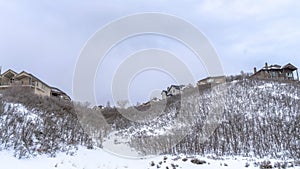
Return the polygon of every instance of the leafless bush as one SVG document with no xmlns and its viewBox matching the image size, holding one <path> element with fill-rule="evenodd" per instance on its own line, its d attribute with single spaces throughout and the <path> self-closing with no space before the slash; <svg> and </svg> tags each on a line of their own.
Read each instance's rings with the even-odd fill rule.
<svg viewBox="0 0 300 169">
<path fill-rule="evenodd" d="M 220 110 L 223 118 L 223 120 L 211 135 L 208 140 L 204 142 L 201 134 L 203 131 L 203 126 L 210 111 L 220 96 L 212 90 L 206 90 L 198 96 L 193 96 L 187 97 L 185 102 L 180 103 L 181 100 L 171 99 L 172 103 L 167 106 L 166 113 L 169 116 L 162 116 L 161 120 L 165 118 L 170 118 L 171 122 L 174 118 L 169 117 L 172 111 L 176 111 L 175 115 L 183 114 L 181 123 L 188 124 L 191 129 L 194 129 L 190 133 L 183 131 L 182 135 L 187 135 L 180 142 L 173 146 L 172 141 L 172 135 L 147 136 L 147 134 L 137 132 L 131 139 L 131 145 L 142 152 L 153 154 L 160 152 L 175 154 L 181 153 L 192 154 L 200 154 L 204 155 L 208 153 L 219 155 L 232 155 L 255 156 L 259 157 L 270 156 L 277 158 L 291 158 L 300 159 L 300 111 L 300 104 L 299 100 L 300 96 L 299 84 L 295 83 L 285 83 L 273 81 L 265 81 L 249 79 L 246 78 L 226 85 L 224 101 L 224 109 Z M 136 129 L 143 128 L 140 125 L 150 126 L 154 121 L 144 124 L 134 124 Z M 168 122 L 159 124 L 162 128 Z M 180 131 L 175 132 L 180 134 Z"/>
<path fill-rule="evenodd" d="M 103 140 L 107 135 L 110 132 L 111 128 L 109 124 L 106 121 L 100 110 L 96 109 L 92 109 L 85 105 L 78 103 L 76 103 L 75 106 L 76 113 L 78 117 L 79 121 L 85 132 L 85 133 L 89 135 L 89 136 L 98 147 L 102 147 Z"/>
<path fill-rule="evenodd" d="M 15 151 L 15 155 L 20 158 L 34 156 L 40 154 L 48 154 L 54 157 L 57 151 L 70 152 L 75 150 L 78 145 L 84 145 L 92 148 L 92 143 L 90 138 L 84 131 L 78 120 L 75 110 L 71 102 L 59 100 L 54 98 L 37 96 L 32 93 L 25 88 L 14 87 L 10 90 L 5 91 L 2 98 L 3 102 L 1 100 L 3 111 L 0 116 L 0 140 L 1 148 L 13 148 Z M 3 105 L 5 105 L 6 109 L 5 111 Z"/>
</svg>

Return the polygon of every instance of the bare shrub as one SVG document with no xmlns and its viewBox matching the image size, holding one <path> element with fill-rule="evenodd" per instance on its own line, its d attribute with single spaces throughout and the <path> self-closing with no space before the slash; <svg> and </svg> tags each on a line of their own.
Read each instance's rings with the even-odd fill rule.
<svg viewBox="0 0 300 169">
<path fill-rule="evenodd" d="M 73 104 L 70 102 L 48 97 L 43 97 L 35 95 L 27 89 L 22 87 L 13 87 L 3 93 L 3 104 L 5 104 L 7 108 L 0 116 L 0 138 L 1 148 L 13 148 L 15 151 L 15 156 L 21 158 L 35 156 L 39 154 L 48 154 L 51 156 L 55 156 L 56 152 L 60 151 L 72 153 L 78 145 L 84 145 L 92 148 L 92 144 L 91 140 L 85 132 L 78 120 Z"/>
</svg>

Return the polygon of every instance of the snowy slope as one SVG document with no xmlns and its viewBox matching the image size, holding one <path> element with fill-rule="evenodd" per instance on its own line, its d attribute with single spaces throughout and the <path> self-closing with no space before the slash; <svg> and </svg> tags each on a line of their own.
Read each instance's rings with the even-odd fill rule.
<svg viewBox="0 0 300 169">
<path fill-rule="evenodd" d="M 18 158 L 29 158 L 44 154 L 54 156 L 58 152 L 68 152 L 70 153 L 74 151 L 78 145 L 85 145 L 86 140 L 88 141 L 87 137 L 84 133 L 77 119 L 75 114 L 67 110 L 62 110 L 63 106 L 53 104 L 48 101 L 51 107 L 45 108 L 43 112 L 37 108 L 29 108 L 19 103 L 8 102 L 0 100 L 1 104 L 0 113 L 0 150 L 14 149 L 14 155 Z M 47 106 L 41 101 L 41 105 L 47 107 Z"/>
<path fill-rule="evenodd" d="M 81 146 L 74 156 L 65 155 L 64 153 L 60 153 L 54 158 L 47 157 L 46 155 L 40 156 L 30 159 L 23 159 L 19 160 L 14 158 L 11 151 L 1 151 L 0 156 L 1 168 L 6 169 L 148 169 L 154 169 L 158 166 L 165 169 L 167 167 L 172 169 L 172 166 L 183 169 L 217 169 L 221 168 L 228 169 L 237 169 L 244 168 L 248 164 L 250 165 L 246 168 L 252 169 L 253 168 L 259 169 L 259 163 L 261 163 L 267 159 L 254 159 L 239 157 L 225 157 L 221 159 L 211 159 L 213 158 L 208 156 L 206 157 L 195 157 L 206 162 L 207 163 L 199 165 L 191 163 L 191 160 L 195 158 L 191 156 L 184 163 L 183 159 L 186 158 L 184 155 L 176 156 L 159 156 L 154 158 L 146 159 L 134 159 L 124 158 L 117 156 L 111 154 L 101 149 L 89 150 Z M 300 169 L 300 165 L 296 167 L 294 161 L 290 160 L 286 160 L 287 166 L 289 166 L 296 169 Z M 270 160 L 273 167 L 276 163 L 281 161 L 275 160 Z M 154 166 L 151 165 L 153 161 Z"/>
<path fill-rule="evenodd" d="M 65 107 L 55 106 L 46 112 L 34 108 L 30 109 L 22 104 L 5 102 L 2 113 L 0 113 L 0 149 L 0 155 L 1 169 L 50 169 L 54 168 L 67 169 L 94 169 L 98 168 L 109 169 L 128 169 L 163 168 L 169 169 L 178 168 L 186 169 L 203 168 L 259 168 L 262 163 L 273 167 L 278 166 L 278 161 L 282 165 L 292 168 L 300 169 L 300 161 L 291 159 L 299 159 L 300 141 L 299 131 L 300 127 L 299 119 L 300 93 L 299 86 L 292 84 L 287 84 L 272 82 L 250 81 L 236 81 L 223 86 L 227 90 L 208 90 L 198 95 L 189 95 L 183 104 L 176 100 L 164 113 L 149 121 L 140 123 L 133 123 L 119 130 L 115 130 L 105 135 L 101 147 L 90 150 L 81 145 L 87 138 L 76 117 L 71 111 L 61 112 Z M 203 143 L 199 141 L 199 133 L 209 111 L 216 110 L 213 105 L 220 100 L 221 92 L 225 93 L 223 100 L 225 104 L 222 110 L 224 117 L 222 123 L 207 142 Z M 171 137 L 174 133 L 185 136 L 176 141 Z M 149 149 L 151 156 L 144 156 Z M 28 159 L 17 159 L 22 155 Z M 190 161 L 204 163 L 202 164 L 195 164 Z M 266 157 L 278 157 L 270 160 Z M 155 157 L 156 154 L 164 154 Z M 179 155 L 184 153 L 189 155 Z M 118 123 L 123 121 L 114 121 Z"/>
</svg>

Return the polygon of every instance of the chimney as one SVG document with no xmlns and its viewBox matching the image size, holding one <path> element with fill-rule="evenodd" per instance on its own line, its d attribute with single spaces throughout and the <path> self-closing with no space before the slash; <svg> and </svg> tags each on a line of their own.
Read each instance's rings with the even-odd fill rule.
<svg viewBox="0 0 300 169">
<path fill-rule="evenodd" d="M 254 74 L 258 73 L 257 72 L 257 68 L 255 66 L 254 68 Z"/>
<path fill-rule="evenodd" d="M 265 68 L 268 68 L 268 63 L 266 61 L 265 66 Z"/>
<path fill-rule="evenodd" d="M 0 76 L 2 73 L 2 66 L 0 66 Z"/>
</svg>

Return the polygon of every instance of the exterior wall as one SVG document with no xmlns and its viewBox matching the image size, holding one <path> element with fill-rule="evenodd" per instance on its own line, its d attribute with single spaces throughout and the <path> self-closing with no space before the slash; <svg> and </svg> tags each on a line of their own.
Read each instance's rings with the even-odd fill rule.
<svg viewBox="0 0 300 169">
<path fill-rule="evenodd" d="M 181 93 L 181 91 L 173 87 L 170 89 L 170 93 L 168 94 L 177 95 Z"/>
<path fill-rule="evenodd" d="M 225 76 L 223 77 L 212 77 L 208 78 L 198 81 L 197 85 L 198 84 L 199 85 L 214 84 L 219 84 L 224 83 L 226 82 L 226 78 Z"/>
<path fill-rule="evenodd" d="M 226 78 L 224 77 L 220 78 L 216 78 L 214 82 L 214 83 L 218 84 L 225 83 L 226 82 Z"/>
<path fill-rule="evenodd" d="M 255 78 L 262 79 L 267 79 L 271 78 L 269 74 L 265 71 L 261 71 L 257 72 L 254 76 Z"/>
<path fill-rule="evenodd" d="M 51 88 L 46 85 L 43 83 L 39 81 L 35 81 L 35 88 L 34 93 L 38 95 L 45 96 L 49 96 L 50 98 L 51 94 Z"/>
<path fill-rule="evenodd" d="M 207 81 L 206 80 L 202 80 L 198 82 L 198 85 L 203 85 L 207 84 Z"/>
<path fill-rule="evenodd" d="M 258 72 L 254 75 L 253 76 L 254 78 L 261 79 L 270 79 L 287 80 L 294 80 L 294 75 L 292 70 L 286 69 L 279 69 L 277 70 L 262 70 Z"/>
<path fill-rule="evenodd" d="M 294 74 L 292 70 L 287 69 L 283 69 L 283 75 L 284 75 L 286 79 L 290 80 L 294 80 L 295 78 L 294 79 Z"/>
<path fill-rule="evenodd" d="M 2 77 L 1 82 L 1 86 L 8 85 L 12 84 L 10 83 L 10 79 L 6 78 L 7 77 Z"/>
<path fill-rule="evenodd" d="M 167 90 L 163 90 L 161 94 L 162 95 L 162 99 L 165 99 L 169 97 L 169 96 L 173 96 L 178 95 L 182 93 L 182 87 L 184 86 L 179 86 L 177 89 L 177 86 L 170 85 L 172 86 L 170 87 L 168 87 Z M 179 88 L 181 89 L 178 89 Z"/>
<path fill-rule="evenodd" d="M 24 85 L 31 85 L 31 78 L 29 77 L 25 77 L 19 80 L 18 81 L 19 84 Z"/>
<path fill-rule="evenodd" d="M 7 89 L 7 87 L 1 86 L 0 87 L 0 93 L 1 93 Z"/>
<path fill-rule="evenodd" d="M 167 96 L 166 92 L 162 92 L 162 99 L 166 99 L 167 97 Z"/>
</svg>

